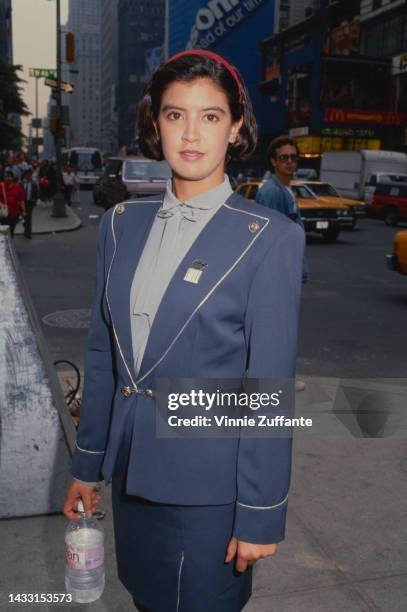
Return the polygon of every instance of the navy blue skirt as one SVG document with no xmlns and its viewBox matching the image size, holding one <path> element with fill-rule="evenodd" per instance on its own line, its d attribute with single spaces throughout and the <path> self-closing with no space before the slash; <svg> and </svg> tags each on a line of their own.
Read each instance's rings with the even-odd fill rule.
<svg viewBox="0 0 407 612">
<path fill-rule="evenodd" d="M 125 435 L 112 479 L 112 495 L 115 541 L 119 578 L 138 604 L 150 612 L 240 612 L 251 596 L 252 571 L 250 567 L 245 573 L 236 573 L 233 560 L 229 565 L 224 563 L 227 547 L 232 534 L 234 515 L 234 504 L 211 506 L 181 506 L 156 503 L 126 494 L 125 489 L 130 441 L 130 427 Z"/>
</svg>

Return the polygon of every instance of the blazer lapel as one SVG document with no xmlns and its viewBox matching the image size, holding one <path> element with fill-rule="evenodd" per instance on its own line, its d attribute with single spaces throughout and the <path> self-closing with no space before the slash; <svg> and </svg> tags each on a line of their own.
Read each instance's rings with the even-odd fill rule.
<svg viewBox="0 0 407 612">
<path fill-rule="evenodd" d="M 182 261 L 172 279 L 163 297 L 152 326 L 137 382 L 141 382 L 161 363 L 185 328 L 196 313 L 233 271 L 256 241 L 269 222 L 268 218 L 254 213 L 250 213 L 233 204 L 240 199 L 233 194 L 210 220 L 198 237 Z M 186 278 L 198 280 L 198 282 L 190 282 Z M 200 267 L 201 274 L 195 274 Z"/>
<path fill-rule="evenodd" d="M 143 203 L 120 204 L 116 206 L 112 216 L 112 229 L 115 248 L 110 265 L 106 287 L 106 296 L 112 322 L 115 339 L 125 367 L 132 382 L 135 381 L 132 344 L 130 314 L 130 294 L 133 277 L 156 214 L 162 202 L 162 198 L 156 200 Z"/>
</svg>

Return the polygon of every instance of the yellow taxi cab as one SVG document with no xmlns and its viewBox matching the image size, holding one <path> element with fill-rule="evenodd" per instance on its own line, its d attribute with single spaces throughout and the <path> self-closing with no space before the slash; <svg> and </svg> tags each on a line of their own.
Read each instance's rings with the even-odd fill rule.
<svg viewBox="0 0 407 612">
<path fill-rule="evenodd" d="M 352 230 L 356 227 L 358 218 L 365 217 L 366 215 L 366 202 L 343 197 L 332 185 L 326 182 L 311 180 L 306 180 L 302 179 L 295 181 L 298 184 L 304 184 L 319 198 L 331 202 L 335 204 L 340 203 L 348 207 L 353 217 Z"/>
<path fill-rule="evenodd" d="M 393 253 L 386 255 L 386 261 L 389 268 L 402 274 L 407 276 L 407 230 L 405 230 L 397 233 L 394 238 L 393 243 Z"/>
<path fill-rule="evenodd" d="M 315 232 L 321 235 L 328 242 L 334 242 L 338 237 L 340 232 L 343 227 L 351 227 L 353 218 L 347 206 L 341 203 L 329 201 L 319 198 L 301 181 L 294 181 L 289 185 L 295 196 L 303 224 L 306 232 Z M 261 180 L 252 180 L 240 184 L 236 187 L 235 191 L 248 199 L 255 199 L 258 190 L 261 188 L 265 181 Z"/>
</svg>

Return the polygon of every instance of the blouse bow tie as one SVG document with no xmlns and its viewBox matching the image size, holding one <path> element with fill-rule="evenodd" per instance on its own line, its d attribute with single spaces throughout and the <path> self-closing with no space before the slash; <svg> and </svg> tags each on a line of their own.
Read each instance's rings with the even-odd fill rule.
<svg viewBox="0 0 407 612">
<path fill-rule="evenodd" d="M 202 210 L 206 210 L 204 207 L 200 208 L 196 205 L 192 206 L 188 204 L 182 202 L 168 208 L 163 208 L 157 213 L 157 217 L 162 218 L 169 218 L 173 216 L 177 213 L 181 214 L 183 218 L 193 222 L 196 222 Z"/>
</svg>

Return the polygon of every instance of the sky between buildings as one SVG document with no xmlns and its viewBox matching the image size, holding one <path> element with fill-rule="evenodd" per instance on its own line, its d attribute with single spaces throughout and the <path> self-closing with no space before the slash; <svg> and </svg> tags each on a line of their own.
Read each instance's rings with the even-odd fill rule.
<svg viewBox="0 0 407 612">
<path fill-rule="evenodd" d="M 12 5 L 13 35 L 13 64 L 22 64 L 23 70 L 19 75 L 28 82 L 24 84 L 23 96 L 29 110 L 33 115 L 23 118 L 23 132 L 28 135 L 28 125 L 35 114 L 35 78 L 29 76 L 29 68 L 43 68 L 56 69 L 56 0 L 13 0 Z M 44 79 L 38 79 L 38 87 L 39 109 L 38 115 L 40 118 L 46 115 L 47 105 L 50 93 L 50 88 L 44 85 Z M 61 0 L 61 24 L 66 23 L 68 12 L 68 0 Z"/>
</svg>

